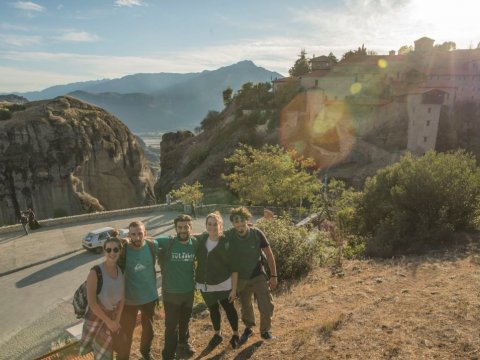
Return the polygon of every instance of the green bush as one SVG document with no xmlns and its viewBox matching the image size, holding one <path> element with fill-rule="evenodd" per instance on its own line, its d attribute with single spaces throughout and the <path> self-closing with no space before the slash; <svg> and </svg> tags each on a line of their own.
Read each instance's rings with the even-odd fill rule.
<svg viewBox="0 0 480 360">
<path fill-rule="evenodd" d="M 441 242 L 452 232 L 473 226 L 478 209 L 478 198 L 480 194 L 480 175 L 474 156 L 463 151 L 449 153 L 441 153 L 429 152 L 418 159 L 409 154 L 402 157 L 400 161 L 377 172 L 375 176 L 367 180 L 363 194 L 358 201 L 356 212 L 360 225 L 360 234 L 368 236 L 367 253 L 380 256 L 390 256 L 394 254 L 417 250 L 424 246 Z"/>
<path fill-rule="evenodd" d="M 11 118 L 12 117 L 11 113 L 8 109 L 2 108 L 0 108 L 0 120 L 7 120 Z"/>
<path fill-rule="evenodd" d="M 304 228 L 295 227 L 288 218 L 277 218 L 266 221 L 262 220 L 258 221 L 256 225 L 264 232 L 270 244 L 276 260 L 277 271 L 279 279 L 283 280 L 288 279 L 296 279 L 309 273 L 313 266 L 317 264 L 320 257 L 320 246 L 321 240 L 318 236 L 326 236 L 326 234 L 319 232 L 309 232 Z"/>
</svg>

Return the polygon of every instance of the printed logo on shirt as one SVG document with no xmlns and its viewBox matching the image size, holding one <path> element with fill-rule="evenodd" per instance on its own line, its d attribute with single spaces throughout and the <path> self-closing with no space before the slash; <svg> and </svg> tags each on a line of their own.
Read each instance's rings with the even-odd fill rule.
<svg viewBox="0 0 480 360">
<path fill-rule="evenodd" d="M 195 255 L 190 253 L 183 252 L 179 253 L 173 253 L 172 251 L 171 258 L 172 261 L 181 262 L 193 262 Z"/>
<path fill-rule="evenodd" d="M 146 266 L 142 264 L 138 263 L 137 263 L 134 268 L 135 273 L 136 272 L 139 272 L 145 270 L 146 268 Z"/>
</svg>

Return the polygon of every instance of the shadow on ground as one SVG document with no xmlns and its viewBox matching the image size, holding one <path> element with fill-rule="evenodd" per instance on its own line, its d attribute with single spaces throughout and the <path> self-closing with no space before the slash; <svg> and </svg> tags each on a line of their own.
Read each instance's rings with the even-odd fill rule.
<svg viewBox="0 0 480 360">
<path fill-rule="evenodd" d="M 93 256 L 99 257 L 102 255 L 96 255 L 86 251 L 78 253 L 72 257 L 68 257 L 65 259 L 57 263 L 51 265 L 34 273 L 33 273 L 22 279 L 15 284 L 17 288 L 22 288 L 36 283 L 52 277 L 56 275 L 65 271 L 70 271 L 91 261 Z"/>
</svg>

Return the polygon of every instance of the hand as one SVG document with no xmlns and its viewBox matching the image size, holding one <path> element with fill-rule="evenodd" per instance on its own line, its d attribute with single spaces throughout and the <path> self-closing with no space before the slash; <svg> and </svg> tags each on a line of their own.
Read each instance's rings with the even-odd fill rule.
<svg viewBox="0 0 480 360">
<path fill-rule="evenodd" d="M 120 327 L 120 323 L 114 320 L 110 320 L 106 322 L 107 327 L 108 327 L 111 332 L 116 333 L 119 331 Z"/>
<path fill-rule="evenodd" d="M 277 287 L 277 277 L 270 277 L 269 281 L 268 279 L 268 284 L 270 289 L 273 290 Z"/>
<path fill-rule="evenodd" d="M 233 302 L 237 297 L 236 295 L 236 291 L 232 289 L 230 293 L 228 298 L 229 302 Z"/>
</svg>

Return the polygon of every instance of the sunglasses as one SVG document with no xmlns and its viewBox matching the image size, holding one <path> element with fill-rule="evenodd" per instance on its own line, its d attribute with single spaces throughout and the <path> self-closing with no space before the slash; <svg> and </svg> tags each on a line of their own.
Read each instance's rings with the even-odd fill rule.
<svg viewBox="0 0 480 360">
<path fill-rule="evenodd" d="M 236 215 L 232 217 L 232 221 L 235 222 L 241 222 L 246 221 L 246 218 L 242 216 L 238 215 Z"/>
<path fill-rule="evenodd" d="M 105 248 L 105 250 L 107 253 L 111 253 L 113 251 L 115 253 L 117 253 L 121 250 L 117 247 L 113 247 L 115 248 Z"/>
</svg>

